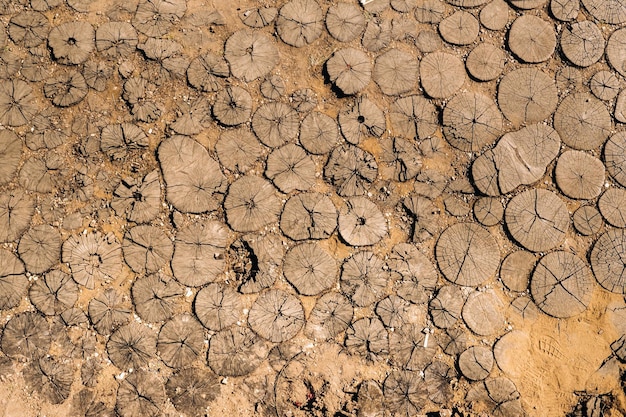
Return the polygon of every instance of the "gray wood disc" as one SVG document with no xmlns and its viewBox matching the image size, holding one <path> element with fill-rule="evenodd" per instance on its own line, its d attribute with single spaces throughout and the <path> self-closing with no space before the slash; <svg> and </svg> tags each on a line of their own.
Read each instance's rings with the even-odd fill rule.
<svg viewBox="0 0 626 417">
<path fill-rule="evenodd" d="M 598 201 L 598 206 L 599 210 L 606 222 L 615 227 L 622 228 L 626 228 L 626 190 L 615 187 L 611 187 L 604 192 Z"/>
<path fill-rule="evenodd" d="M 528 15 L 522 15 L 515 20 L 511 26 L 508 36 L 508 45 L 511 50 L 521 61 L 531 63 L 537 63 L 545 61 L 553 55 L 556 45 L 556 36 L 552 24 L 536 16 Z"/>
<path fill-rule="evenodd" d="M 284 342 L 294 337 L 300 330 L 303 327 L 305 319 L 302 305 L 300 301 L 297 297 L 282 290 L 270 289 L 260 295 L 251 307 L 248 317 L 248 322 L 251 328 L 263 338 L 275 343 Z"/>
<path fill-rule="evenodd" d="M 623 229 L 611 229 L 600 236 L 592 248 L 590 256 L 590 262 L 596 279 L 600 285 L 608 291 L 619 294 L 626 294 L 626 253 L 623 249 L 626 244 L 626 231 Z"/>
<path fill-rule="evenodd" d="M 512 291 L 522 292 L 527 290 L 531 274 L 535 267 L 536 260 L 535 255 L 530 252 L 523 250 L 518 250 L 510 254 L 504 259 L 500 268 L 500 278 L 505 286 Z"/>
<path fill-rule="evenodd" d="M 569 317 L 579 314 L 586 310 L 591 300 L 594 284 L 592 273 L 587 263 L 572 253 L 561 251 L 557 251 L 548 254 L 541 258 L 534 271 L 531 279 L 530 290 L 534 301 L 542 311 L 554 317 L 562 318 Z"/>
<path fill-rule="evenodd" d="M 505 219 L 507 227 L 513 238 L 521 245 L 531 251 L 537 252 L 546 251 L 556 247 L 562 243 L 569 228 L 570 219 L 565 203 L 553 192 L 543 189 L 533 189 L 522 192 L 511 199 L 505 210 Z"/>
<path fill-rule="evenodd" d="M 584 152 L 571 150 L 565 152 L 558 158 L 555 170 L 556 183 L 564 194 L 570 198 L 579 199 L 593 199 L 599 196 L 603 188 L 605 180 L 605 168 L 601 161 L 597 158 Z"/>
<path fill-rule="evenodd" d="M 575 65 L 581 67 L 587 67 L 595 63 L 602 57 L 605 47 L 605 41 L 601 31 L 596 24 L 588 20 L 574 23 L 565 27 L 562 33 L 560 43 L 562 51 L 566 58 Z"/>
<path fill-rule="evenodd" d="M 497 334 L 503 329 L 505 324 L 504 313 L 505 304 L 494 290 L 490 289 L 485 291 L 477 291 L 470 294 L 463 307 L 462 314 L 463 319 L 469 328 L 475 333 L 482 336 L 487 336 Z"/>
<path fill-rule="evenodd" d="M 602 229 L 604 222 L 601 214 L 595 206 L 582 206 L 576 210 L 573 215 L 573 223 L 576 230 L 580 233 L 585 236 L 593 235 L 599 233 Z"/>
<path fill-rule="evenodd" d="M 500 253 L 498 245 L 494 237 L 484 228 L 474 223 L 459 223 L 449 227 L 440 235 L 435 248 L 435 253 L 440 270 L 449 281 L 459 285 L 472 287 L 478 285 L 494 276 L 500 261 Z"/>
<path fill-rule="evenodd" d="M 555 111 L 558 101 L 558 95 L 553 77 L 537 68 L 519 68 L 508 73 L 501 79 L 498 89 L 497 102 L 504 116 L 515 125 L 537 123 L 549 117 Z"/>
<path fill-rule="evenodd" d="M 440 52 L 438 51 L 425 55 L 420 62 L 420 70 L 421 84 L 425 91 L 430 97 L 443 99 L 452 96 L 465 83 L 466 75 L 465 69 L 462 61 L 456 56 L 446 52 Z"/>
<path fill-rule="evenodd" d="M 612 122 L 610 114 L 604 103 L 587 93 L 576 93 L 566 96 L 558 107 L 554 115 L 554 127 L 565 144 L 575 149 L 582 150 L 590 150 L 598 147 L 605 142 L 609 135 L 612 128 Z"/>
<path fill-rule="evenodd" d="M 461 372 L 466 378 L 474 381 L 483 380 L 489 376 L 494 364 L 494 357 L 491 349 L 483 346 L 472 346 L 460 354 L 458 361 L 458 365 Z"/>
</svg>

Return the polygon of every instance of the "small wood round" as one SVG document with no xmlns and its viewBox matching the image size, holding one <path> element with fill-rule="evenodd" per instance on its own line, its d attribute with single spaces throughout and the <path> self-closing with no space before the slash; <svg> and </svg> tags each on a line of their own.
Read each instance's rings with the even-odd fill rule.
<svg viewBox="0 0 626 417">
<path fill-rule="evenodd" d="M 598 99 L 607 101 L 611 100 L 617 96 L 620 90 L 620 81 L 614 73 L 605 69 L 594 74 L 590 80 L 589 84 L 592 92 Z"/>
<path fill-rule="evenodd" d="M 603 219 L 601 214 L 595 206 L 582 206 L 573 213 L 573 222 L 574 226 L 578 232 L 585 236 L 593 235 L 599 233 L 603 226 Z"/>
<path fill-rule="evenodd" d="M 551 57 L 555 50 L 556 44 L 556 36 L 554 30 L 553 25 L 536 16 L 530 15 L 522 15 L 513 22 L 509 31 L 508 45 L 511 50 L 521 61 L 531 63 L 537 63 L 545 61 Z"/>
<path fill-rule="evenodd" d="M 480 23 L 486 28 L 492 30 L 503 30 L 508 22 L 510 8 L 504 0 L 493 0 L 483 7 L 480 13 Z"/>
<path fill-rule="evenodd" d="M 463 63 L 457 56 L 444 52 L 433 52 L 423 57 L 420 64 L 420 74 L 422 86 L 427 94 L 434 98 L 447 98 L 454 94 L 465 82 L 465 69 Z"/>
<path fill-rule="evenodd" d="M 554 111 L 558 102 L 558 95 L 553 77 L 537 68 L 521 68 L 507 73 L 500 82 L 498 90 L 497 102 L 504 115 L 515 125 L 537 123 L 549 117 Z"/>
<path fill-rule="evenodd" d="M 579 199 L 593 199 L 600 195 L 605 181 L 605 168 L 600 160 L 584 152 L 571 150 L 565 152 L 558 158 L 555 170 L 556 183 L 564 194 L 570 198 Z"/>
<path fill-rule="evenodd" d="M 494 226 L 498 224 L 502 221 L 504 213 L 504 207 L 498 198 L 486 197 L 480 197 L 474 204 L 473 209 L 474 215 L 477 220 L 478 221 L 485 226 Z"/>
<path fill-rule="evenodd" d="M 565 144 L 575 149 L 582 150 L 590 150 L 598 147 L 605 142 L 609 135 L 612 127 L 612 122 L 610 114 L 604 103 L 587 93 L 575 93 L 569 95 L 562 100 L 554 115 L 554 127 Z"/>
<path fill-rule="evenodd" d="M 500 268 L 500 278 L 505 286 L 512 291 L 522 292 L 527 290 L 531 274 L 535 266 L 536 260 L 535 256 L 530 252 L 523 250 L 518 250 L 510 254 L 504 259 Z"/>
<path fill-rule="evenodd" d="M 587 67 L 597 62 L 602 56 L 604 52 L 605 41 L 601 31 L 596 24 L 588 20 L 574 23 L 564 29 L 561 36 L 561 49 L 566 58 L 575 65 L 582 67 Z"/>
<path fill-rule="evenodd" d="M 626 228 L 626 190 L 616 187 L 611 187 L 603 193 L 598 202 L 598 208 L 604 219 L 612 226 L 622 228 Z"/>
<path fill-rule="evenodd" d="M 456 45 L 467 45 L 472 43 L 477 38 L 479 30 L 479 21 L 470 13 L 462 10 L 456 12 L 442 20 L 439 24 L 439 31 L 443 39 L 447 42 Z"/>
<path fill-rule="evenodd" d="M 501 74 L 504 68 L 506 60 L 506 55 L 503 50 L 490 43 L 479 43 L 469 54 L 466 59 L 466 67 L 470 75 L 480 81 L 490 81 L 498 78 Z"/>
</svg>

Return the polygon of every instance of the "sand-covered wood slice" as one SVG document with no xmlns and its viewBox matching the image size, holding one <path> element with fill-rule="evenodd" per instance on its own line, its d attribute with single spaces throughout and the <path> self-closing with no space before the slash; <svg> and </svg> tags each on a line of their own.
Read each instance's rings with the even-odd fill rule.
<svg viewBox="0 0 626 417">
<path fill-rule="evenodd" d="M 378 18 L 369 20 L 362 38 L 362 45 L 368 52 L 378 52 L 389 46 L 392 40 L 391 25 L 389 21 Z"/>
<path fill-rule="evenodd" d="M 581 235 L 587 236 L 597 234 L 600 232 L 604 224 L 602 216 L 598 209 L 594 206 L 581 206 L 573 213 L 572 220 L 575 228 Z"/>
<path fill-rule="evenodd" d="M 265 35 L 261 32 L 248 29 L 242 29 L 232 34 L 225 42 L 224 55 L 230 66 L 230 70 L 233 76 L 240 79 L 245 82 L 250 82 L 266 76 L 278 63 L 279 59 L 279 55 L 278 50 L 273 39 Z"/>
<path fill-rule="evenodd" d="M 299 141 L 303 148 L 309 152 L 315 154 L 324 154 L 332 150 L 338 143 L 340 139 L 337 123 L 333 118 L 321 112 L 313 111 L 308 114 L 302 121 L 300 128 Z"/>
<path fill-rule="evenodd" d="M 134 27 L 129 22 L 110 21 L 104 23 L 98 27 L 95 33 L 95 45 L 98 51 L 109 57 L 117 59 L 128 57 L 135 49 L 138 43 L 138 34 Z"/>
<path fill-rule="evenodd" d="M 153 170 L 147 174 L 142 178 L 124 178 L 113 194 L 111 205 L 117 215 L 135 223 L 148 223 L 156 218 L 161 208 L 161 184 L 159 178 L 158 170 Z"/>
<path fill-rule="evenodd" d="M 466 73 L 463 63 L 458 57 L 447 52 L 437 51 L 424 56 L 420 62 L 420 71 L 421 84 L 428 96 L 438 99 L 443 99 L 448 98 L 454 94 L 465 83 Z"/>
<path fill-rule="evenodd" d="M 278 102 L 269 102 L 259 107 L 252 118 L 252 127 L 256 135 L 264 145 L 274 148 L 281 146 L 288 142 L 292 141 L 298 134 L 299 126 L 299 116 L 289 105 Z"/>
<path fill-rule="evenodd" d="M 270 179 L 279 190 L 285 193 L 289 193 L 293 191 L 306 191 L 314 185 L 316 180 L 316 175 L 315 164 L 312 158 L 308 155 L 304 149 L 295 144 L 288 144 L 276 149 L 267 157 L 265 175 Z"/>
<path fill-rule="evenodd" d="M 558 20 L 566 22 L 573 21 L 577 18 L 580 10 L 580 1 L 576 0 L 550 0 L 550 11 L 554 17 Z"/>
<path fill-rule="evenodd" d="M 566 58 L 575 65 L 581 67 L 587 67 L 597 62 L 603 56 L 605 45 L 605 40 L 599 27 L 594 22 L 587 20 L 574 23 L 564 28 L 560 41 L 561 49 Z"/>
<path fill-rule="evenodd" d="M 149 416 L 157 416 L 161 415 L 167 398 L 163 384 L 159 376 L 155 373 L 147 371 L 141 369 L 137 369 L 123 380 L 118 387 L 117 392 L 117 399 L 115 409 L 120 417 L 131 417 L 140 415 Z"/>
<path fill-rule="evenodd" d="M 558 96 L 556 86 L 553 77 L 540 69 L 530 67 L 517 69 L 507 73 L 499 82 L 497 101 L 500 108 L 505 117 L 515 125 L 537 123 L 549 117 L 555 111 L 558 101 Z"/>
<path fill-rule="evenodd" d="M 443 42 L 440 36 L 433 30 L 426 29 L 418 32 L 415 42 L 416 46 L 418 50 L 425 54 L 430 53 L 442 48 Z"/>
<path fill-rule="evenodd" d="M 377 318 L 367 317 L 354 321 L 346 331 L 345 345 L 350 353 L 360 355 L 368 361 L 377 361 L 381 360 L 387 356 L 389 352 L 388 334 L 382 322 Z"/>
<path fill-rule="evenodd" d="M 448 101 L 443 112 L 443 132 L 448 142 L 457 149 L 468 152 L 475 152 L 495 142 L 502 132 L 503 124 L 502 116 L 493 100 L 485 95 L 477 93 L 462 93 Z"/>
<path fill-rule="evenodd" d="M 166 39 L 148 38 L 145 42 L 137 44 L 137 49 L 142 51 L 144 56 L 148 60 L 153 61 L 156 65 L 151 68 L 151 77 L 154 77 L 154 82 L 160 85 L 174 78 L 184 77 L 187 69 L 190 64 L 189 60 L 183 52 L 183 46 L 177 41 L 170 39 Z"/>
<path fill-rule="evenodd" d="M 202 324 L 210 330 L 219 331 L 236 323 L 239 319 L 242 309 L 242 304 L 240 296 L 237 292 L 230 287 L 220 283 L 212 283 L 201 289 L 197 294 L 194 303 L 194 312 Z"/>
<path fill-rule="evenodd" d="M 618 132 L 609 138 L 604 147 L 603 154 L 604 163 L 608 172 L 620 185 L 625 186 L 626 184 L 626 132 Z"/>
<path fill-rule="evenodd" d="M 497 417 L 514 416 L 521 416 L 525 414 L 520 399 L 520 394 L 515 385 L 511 380 L 505 377 L 492 377 L 485 380 L 479 385 L 473 386 L 468 392 L 465 399 L 470 402 L 479 404 L 487 410 L 492 415 Z"/>
<path fill-rule="evenodd" d="M 198 213 L 217 210 L 226 186 L 226 182 L 217 162 L 209 156 L 208 151 L 199 143 L 188 137 L 177 135 L 161 142 L 157 152 L 158 158 L 166 185 L 166 198 L 175 208 L 183 212 Z"/>
<path fill-rule="evenodd" d="M 307 320 L 305 328 L 305 334 L 314 340 L 329 340 L 346 330 L 352 321 L 353 315 L 353 308 L 348 298 L 337 292 L 328 292 L 320 297 L 313 308 Z"/>
<path fill-rule="evenodd" d="M 412 238 L 413 242 L 421 242 L 433 238 L 440 230 L 442 226 L 440 209 L 435 205 L 432 199 L 421 195 L 411 195 L 403 200 L 403 205 L 413 221 L 412 230 Z"/>
<path fill-rule="evenodd" d="M 162 105 L 154 101 L 153 97 L 156 86 L 145 78 L 137 77 L 131 77 L 124 83 L 122 96 L 131 108 L 131 112 L 136 120 L 144 122 L 153 122 L 160 118 L 164 110 Z"/>
<path fill-rule="evenodd" d="M 317 295 L 333 286 L 336 282 L 338 269 L 335 261 L 332 256 L 315 243 L 301 243 L 289 250 L 285 256 L 283 267 L 283 272 L 286 279 L 295 287 L 299 294 L 310 296 Z"/>
<path fill-rule="evenodd" d="M 332 83 L 344 94 L 349 95 L 353 95 L 365 89 L 371 80 L 372 72 L 372 65 L 369 56 L 362 51 L 352 48 L 344 48 L 333 53 L 326 63 L 326 70 Z"/>
<path fill-rule="evenodd" d="M 606 222 L 615 227 L 624 228 L 626 227 L 626 190 L 612 186 L 603 193 L 598 202 L 598 206 L 599 210 Z"/>
<path fill-rule="evenodd" d="M 109 358 L 113 364 L 122 370 L 126 370 L 131 367 L 135 369 L 142 367 L 147 366 L 148 362 L 154 358 L 156 354 L 156 334 L 149 328 L 136 322 L 132 322 L 119 328 L 112 333 L 107 343 L 107 350 Z"/>
<path fill-rule="evenodd" d="M 283 205 L 276 195 L 274 187 L 267 181 L 259 177 L 250 175 L 241 177 L 230 186 L 224 202 L 224 206 L 228 223 L 235 231 L 246 232 L 250 232 L 259 230 L 269 224 L 277 221 Z"/>
<path fill-rule="evenodd" d="M 245 294 L 258 292 L 272 285 L 277 277 L 276 270 L 282 265 L 284 253 L 283 240 L 275 234 L 266 234 L 264 235 L 248 235 L 236 241 L 230 246 L 229 255 L 229 262 L 238 284 L 238 290 Z"/>
<path fill-rule="evenodd" d="M 312 43 L 320 37 L 324 29 L 324 17 L 323 12 L 318 3 L 314 0 L 290 0 L 281 7 L 276 22 L 276 31 L 281 40 L 288 45 L 295 47 L 302 47 Z"/>
<path fill-rule="evenodd" d="M 34 99 L 32 87 L 26 82 L 16 79 L 9 79 L 0 82 L 0 123 L 7 126 L 18 127 L 30 122 L 37 111 Z"/>
<path fill-rule="evenodd" d="M 88 311 L 90 320 L 97 332 L 103 335 L 109 335 L 115 329 L 129 321 L 131 310 L 130 303 L 118 292 L 112 288 L 107 288 L 105 291 L 98 295 L 89 302 Z"/>
<path fill-rule="evenodd" d="M 346 202 L 346 204 L 340 211 L 338 223 L 338 230 L 342 239 L 352 246 L 367 246 L 376 244 L 388 234 L 388 227 L 386 219 L 376 204 L 365 197 L 358 196 L 349 198 Z"/>
<path fill-rule="evenodd" d="M 536 259 L 532 253 L 524 250 L 518 250 L 510 254 L 504 259 L 500 268 L 500 278 L 503 283 L 509 290 L 514 291 L 522 292 L 527 290 L 531 274 L 535 267 Z"/>
<path fill-rule="evenodd" d="M 420 373 L 403 370 L 396 370 L 389 374 L 384 382 L 383 389 L 385 400 L 385 408 L 400 417 L 409 417 L 417 414 L 426 405 L 428 393 L 427 387 Z"/>
<path fill-rule="evenodd" d="M 227 126 L 236 126 L 247 122 L 250 118 L 252 111 L 252 99 L 250 93 L 243 88 L 236 86 L 229 86 L 220 90 L 217 95 L 213 107 L 213 115 L 219 122 Z"/>
<path fill-rule="evenodd" d="M 240 17 L 243 23 L 247 26 L 254 28 L 261 28 L 270 25 L 275 19 L 278 13 L 278 9 L 276 7 L 266 6 L 246 10 L 240 13 Z"/>
<path fill-rule="evenodd" d="M 47 273 L 42 277 L 33 283 L 29 290 L 29 297 L 32 304 L 42 313 L 46 315 L 53 315 L 60 314 L 74 305 L 78 299 L 79 291 L 77 284 L 73 281 L 71 276 L 60 270 L 54 270 Z"/>
<path fill-rule="evenodd" d="M 462 286 L 476 286 L 493 277 L 500 263 L 500 253 L 498 245 L 494 237 L 484 228 L 474 223 L 458 223 L 447 228 L 438 239 L 435 250 L 437 260 L 440 270 L 449 281 Z"/>
<path fill-rule="evenodd" d="M 11 130 L 6 129 L 1 131 L 0 132 L 0 158 L 3 162 L 0 166 L 0 184 L 4 184 L 12 180 L 16 173 L 22 154 L 22 141 L 20 137 Z"/>
<path fill-rule="evenodd" d="M 390 3 L 392 9 L 398 12 L 403 13 L 411 13 L 417 5 L 419 1 L 417 0 L 391 0 Z"/>
<path fill-rule="evenodd" d="M 52 77 L 46 79 L 43 90 L 46 97 L 51 100 L 53 104 L 59 107 L 67 107 L 72 106 L 82 101 L 87 94 L 89 88 L 86 83 L 84 76 L 79 72 L 75 70 L 65 70 L 57 73 Z"/>
<path fill-rule="evenodd" d="M 493 368 L 494 362 L 494 357 L 491 349 L 484 346 L 472 346 L 459 355 L 458 363 L 459 369 L 464 376 L 469 379 L 475 381 L 486 379 L 490 374 Z"/>
<path fill-rule="evenodd" d="M 63 262 L 69 263 L 73 278 L 79 284 L 89 289 L 94 289 L 97 283 L 108 282 L 116 279 L 122 268 L 122 252 L 120 244 L 112 232 L 105 235 L 99 232 L 92 232 L 87 234 L 75 235 L 70 236 L 62 245 L 62 258 Z"/>
<path fill-rule="evenodd" d="M 50 28 L 50 24 L 48 19 L 44 14 L 37 11 L 24 10 L 11 17 L 8 26 L 8 35 L 14 44 L 29 48 L 33 48 L 40 45 L 46 41 Z"/>
<path fill-rule="evenodd" d="M 318 94 L 313 90 L 309 88 L 302 88 L 293 92 L 289 97 L 289 101 L 291 106 L 297 111 L 302 114 L 304 114 L 313 111 L 318 105 Z"/>
<path fill-rule="evenodd" d="M 352 145 L 344 145 L 338 147 L 333 150 L 328 160 L 324 169 L 324 176 L 331 184 L 335 186 L 339 195 L 344 196 L 353 196 L 366 194 L 370 184 L 377 178 L 378 170 L 378 166 L 374 157 L 372 154 L 357 147 Z"/>
<path fill-rule="evenodd" d="M 534 301 L 543 312 L 554 317 L 562 318 L 574 316 L 586 310 L 591 300 L 594 283 L 592 273 L 587 263 L 575 255 L 565 251 L 555 251 L 541 258 L 534 271 L 531 279 L 530 290 Z"/>
<path fill-rule="evenodd" d="M 81 21 L 75 21 L 73 22 L 66 22 L 52 28 L 48 36 L 48 44 L 55 59 L 60 63 L 66 65 L 77 65 L 85 62 L 89 57 L 95 48 L 95 31 L 89 22 Z"/>
<path fill-rule="evenodd" d="M 596 98 L 607 101 L 614 99 L 620 91 L 621 84 L 619 79 L 613 72 L 606 70 L 601 70 L 593 75 L 589 82 L 590 89 Z"/>
<path fill-rule="evenodd" d="M 490 43 L 481 43 L 474 48 L 467 57 L 465 64 L 469 74 L 476 79 L 480 81 L 490 81 L 499 77 L 504 69 L 504 67 L 506 60 L 506 54 L 502 49 Z"/>
<path fill-rule="evenodd" d="M 45 318 L 39 314 L 34 312 L 23 312 L 15 315 L 8 320 L 3 330 L 1 344 L 2 350 L 8 357 L 20 359 L 22 358 L 29 359 L 35 359 L 44 356 L 48 353 L 51 343 L 52 338 L 49 325 Z"/>
<path fill-rule="evenodd" d="M 626 253 L 622 250 L 626 244 L 626 232 L 622 229 L 611 229 L 600 236 L 593 246 L 590 256 L 590 262 L 596 279 L 600 285 L 608 291 L 620 294 L 626 293 Z"/>
<path fill-rule="evenodd" d="M 24 369 L 24 380 L 28 388 L 38 393 L 43 400 L 52 404 L 62 404 L 70 395 L 73 380 L 74 368 L 72 362 L 63 358 L 58 359 L 51 356 L 46 356 L 33 361 Z"/>
<path fill-rule="evenodd" d="M 18 306 L 23 298 L 26 294 L 29 284 L 28 278 L 26 276 L 24 266 L 20 260 L 10 251 L 4 249 L 0 251 L 0 310 L 7 310 Z"/>
<path fill-rule="evenodd" d="M 392 329 L 399 327 L 410 320 L 410 311 L 409 313 L 410 306 L 409 302 L 402 298 L 396 295 L 390 295 L 379 301 L 376 305 L 375 310 L 376 314 L 386 327 Z"/>
<path fill-rule="evenodd" d="M 546 251 L 556 247 L 562 243 L 569 228 L 569 214 L 564 202 L 553 192 L 543 189 L 531 189 L 523 192 L 513 197 L 506 207 L 505 214 L 506 225 L 513 238 L 522 246 L 531 251 L 537 252 Z"/>
<path fill-rule="evenodd" d="M 472 43 L 478 35 L 479 29 L 479 22 L 472 14 L 466 11 L 459 10 L 442 20 L 438 25 L 439 31 L 443 39 L 447 42 L 456 45 L 467 45 Z"/>
<path fill-rule="evenodd" d="M 558 158 L 555 170 L 556 183 L 564 194 L 570 198 L 579 199 L 592 199 L 599 196 L 604 185 L 605 179 L 605 168 L 601 161 L 597 158 L 584 152 L 571 150 L 565 152 Z"/>
<path fill-rule="evenodd" d="M 359 37 L 364 31 L 366 24 L 366 19 L 362 11 L 356 5 L 349 3 L 341 2 L 330 6 L 326 14 L 325 24 L 328 31 L 332 37 L 341 42 L 349 42 Z"/>
<path fill-rule="evenodd" d="M 565 144 L 575 149 L 582 150 L 590 150 L 598 147 L 605 142 L 609 135 L 612 128 L 611 116 L 604 103 L 587 93 L 576 93 L 567 95 L 559 105 L 554 115 L 554 127 Z"/>
<path fill-rule="evenodd" d="M 60 259 L 62 241 L 61 236 L 57 230 L 51 226 L 47 225 L 39 225 L 31 228 L 23 235 L 19 242 L 18 251 L 20 257 L 26 266 L 27 270 L 32 273 L 39 274 L 48 270 L 58 263 Z"/>
<path fill-rule="evenodd" d="M 433 104 L 424 97 L 415 95 L 399 98 L 391 104 L 389 111 L 390 126 L 395 135 L 401 136 L 410 139 L 424 139 L 434 134 L 437 128 L 437 112 Z"/>
<path fill-rule="evenodd" d="M 102 92 L 107 88 L 107 83 L 113 74 L 113 70 L 103 62 L 99 62 L 90 60 L 84 64 L 83 73 L 87 85 L 95 91 Z"/>
<path fill-rule="evenodd" d="M 221 386 L 216 375 L 207 368 L 201 368 L 190 367 L 181 370 L 170 377 L 165 385 L 167 396 L 171 401 L 177 411 L 181 412 L 190 417 L 204 417 L 207 408 L 219 395 L 221 390 Z"/>
<path fill-rule="evenodd" d="M 366 380 L 360 384 L 357 395 L 357 399 L 359 414 L 361 416 L 382 416 L 385 409 L 384 404 L 384 398 L 382 390 L 380 386 L 376 381 L 370 380 Z"/>
<path fill-rule="evenodd" d="M 462 309 L 465 302 L 465 297 L 461 288 L 461 287 L 453 285 L 443 285 L 438 291 L 436 295 L 429 303 L 429 312 L 435 326 L 444 329 L 453 327 L 461 317 Z"/>
<path fill-rule="evenodd" d="M 386 129 L 386 123 L 385 116 L 382 109 L 366 97 L 360 96 L 350 108 L 339 113 L 338 120 L 342 135 L 350 143 L 356 145 L 360 143 L 362 138 L 369 136 L 377 137 L 381 137 L 384 133 Z"/>
<path fill-rule="evenodd" d="M 299 299 L 293 295 L 281 290 L 271 289 L 261 294 L 252 306 L 248 316 L 248 322 L 251 328 L 263 338 L 275 343 L 284 342 L 294 337 L 304 325 L 305 320 L 303 308 Z"/>
<path fill-rule="evenodd" d="M 405 182 L 415 178 L 421 170 L 422 166 L 422 161 L 421 154 L 415 141 L 400 137 L 390 138 L 388 137 L 381 140 L 381 144 L 383 149 L 382 161 L 387 165 L 387 169 L 383 168 L 383 177 L 390 178 L 396 181 Z"/>
<path fill-rule="evenodd" d="M 211 52 L 206 52 L 199 55 L 191 61 L 187 69 L 187 80 L 192 87 L 204 92 L 218 92 L 223 86 L 223 80 L 230 75 L 230 70 L 228 64 L 224 58 Z"/>
<path fill-rule="evenodd" d="M 447 404 L 452 398 L 454 394 L 452 383 L 457 380 L 457 373 L 455 369 L 451 367 L 446 363 L 435 359 L 424 371 L 424 381 L 427 388 L 428 398 L 436 404 Z"/>
<path fill-rule="evenodd" d="M 179 104 L 176 112 L 178 116 L 168 127 L 170 129 L 175 133 L 189 136 L 198 134 L 208 127 L 212 125 L 211 110 L 210 104 L 208 100 L 204 98 L 197 99 L 186 101 Z"/>
<path fill-rule="evenodd" d="M 194 317 L 186 313 L 175 316 L 164 324 L 161 328 L 159 332 L 157 344 L 157 350 L 159 355 L 165 364 L 174 369 L 180 369 L 192 365 L 199 356 L 204 346 L 205 335 L 203 327 Z"/>
<path fill-rule="evenodd" d="M 600 21 L 614 25 L 621 24 L 626 22 L 626 4 L 619 0 L 583 0 L 582 3 L 585 8 L 592 16 Z"/>
<path fill-rule="evenodd" d="M 470 294 L 463 307 L 462 314 L 463 320 L 472 331 L 477 334 L 483 336 L 488 336 L 500 333 L 505 325 L 504 311 L 505 305 L 498 295 L 494 290 L 490 289 L 485 291 L 476 291 Z"/>
<path fill-rule="evenodd" d="M 125 261 L 133 271 L 139 274 L 150 274 L 156 272 L 170 261 L 174 250 L 174 246 L 172 242 L 165 232 L 156 226 L 140 225 L 129 229 L 125 235 L 122 244 L 122 248 Z"/>
<path fill-rule="evenodd" d="M 174 276 L 182 285 L 199 286 L 215 281 L 218 275 L 223 272 L 225 264 L 224 259 L 224 254 L 229 238 L 228 230 L 224 224 L 213 220 L 207 220 L 191 224 L 179 231 L 176 236 L 174 253 L 171 265 Z"/>
<path fill-rule="evenodd" d="M 183 17 L 187 9 L 186 0 L 141 0 L 138 5 L 132 20 L 133 26 L 140 32 L 150 37 L 159 37 L 165 35 L 172 27 L 176 23 Z"/>
<path fill-rule="evenodd" d="M 413 303 L 420 304 L 427 302 L 429 295 L 435 288 L 437 283 L 438 275 L 436 268 L 427 256 L 420 252 L 416 245 L 405 243 L 401 243 L 394 246 L 388 260 L 389 268 L 395 273 L 400 275 L 400 279 L 395 282 L 396 290 L 397 295 Z"/>
<path fill-rule="evenodd" d="M 329 197 L 317 192 L 308 192 L 295 195 L 289 198 L 285 204 L 280 220 L 280 227 L 284 234 L 294 240 L 319 239 L 324 239 L 331 236 L 337 226 L 337 210 Z"/>
<path fill-rule="evenodd" d="M 152 274 L 145 277 L 138 278 L 133 284 L 131 292 L 134 306 L 138 316 L 143 320 L 151 323 L 160 322 L 170 318 L 178 308 L 177 305 L 184 293 L 184 288 L 174 280 L 160 274 Z"/>
<path fill-rule="evenodd" d="M 215 146 L 215 150 L 220 163 L 223 166 L 227 169 L 234 172 L 245 173 L 261 158 L 264 148 L 258 140 L 248 128 L 241 127 L 233 130 L 225 130 L 220 136 Z"/>
<path fill-rule="evenodd" d="M 556 44 L 556 37 L 553 26 L 551 24 L 539 17 L 531 15 L 522 15 L 515 20 L 511 26 L 508 36 L 508 45 L 511 50 L 521 61 L 531 63 L 537 63 L 545 61 L 551 57 L 555 50 Z"/>
<path fill-rule="evenodd" d="M 626 75 L 626 52 L 624 48 L 626 45 L 626 29 L 621 28 L 613 32 L 609 38 L 606 48 L 606 57 L 610 65 L 619 73 L 623 76 Z"/>
<path fill-rule="evenodd" d="M 361 251 L 354 254 L 343 263 L 341 272 L 340 283 L 342 292 L 348 296 L 354 304 L 361 307 L 365 307 L 370 305 L 382 298 L 388 282 L 391 277 L 385 263 L 381 258 L 370 251 Z"/>
<path fill-rule="evenodd" d="M 440 1 L 434 0 L 419 0 L 416 6 L 414 11 L 414 15 L 417 21 L 421 23 L 439 23 L 443 18 L 445 14 L 446 10 L 445 3 Z"/>
<path fill-rule="evenodd" d="M 387 95 L 397 95 L 408 92 L 413 89 L 418 79 L 418 62 L 413 56 L 403 51 L 394 48 L 387 51 L 377 57 L 374 65 L 372 77 L 383 93 Z"/>
<path fill-rule="evenodd" d="M 253 331 L 246 327 L 233 326 L 225 329 L 218 332 L 209 339 L 208 358 L 208 365 L 216 374 L 224 376 L 241 376 L 249 374 L 256 369 L 267 356 L 269 348 L 266 342 L 256 335 Z"/>
<path fill-rule="evenodd" d="M 504 214 L 504 208 L 501 202 L 497 198 L 487 197 L 482 197 L 475 201 L 473 208 L 473 214 L 477 221 L 483 225 L 488 227 L 497 225 L 502 221 Z"/>
</svg>

